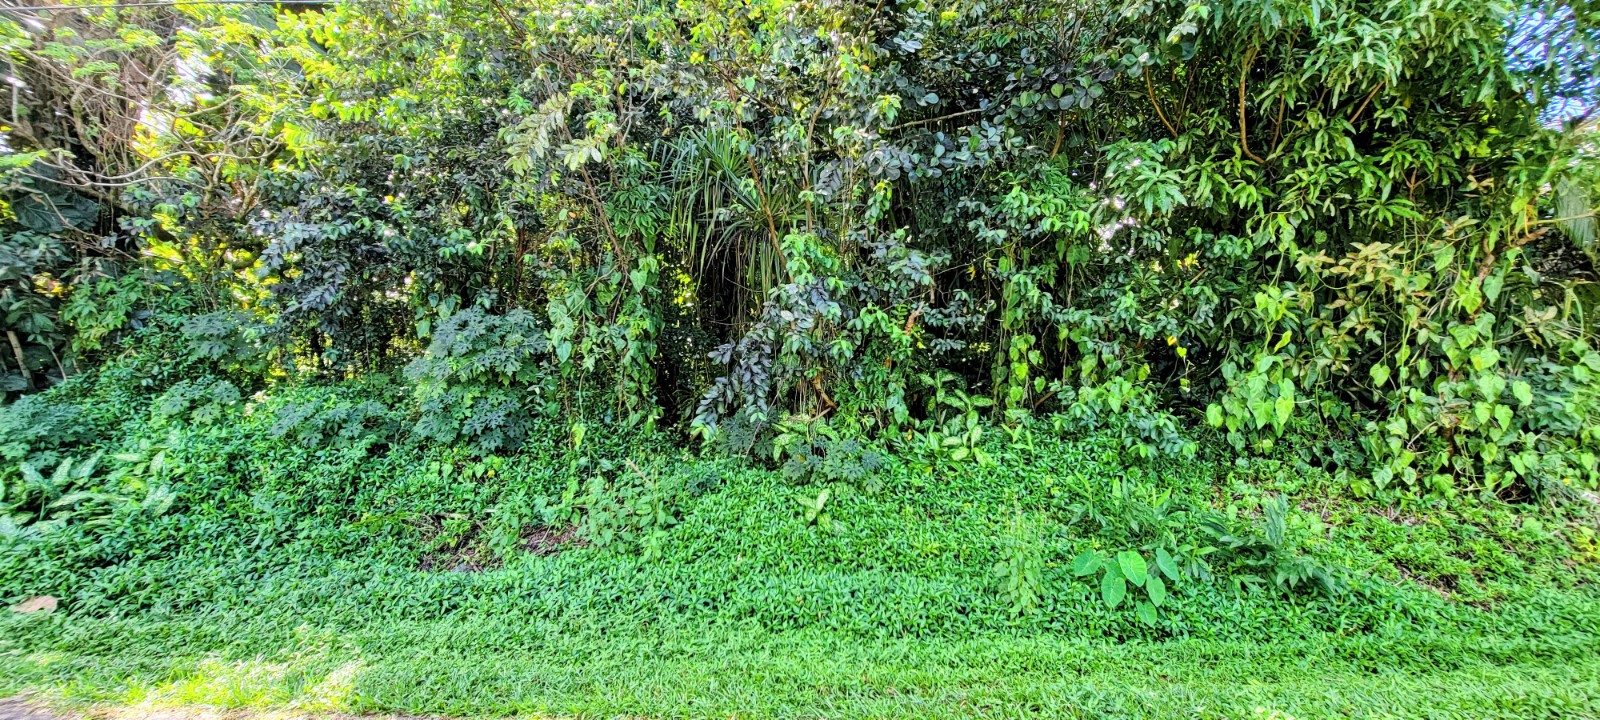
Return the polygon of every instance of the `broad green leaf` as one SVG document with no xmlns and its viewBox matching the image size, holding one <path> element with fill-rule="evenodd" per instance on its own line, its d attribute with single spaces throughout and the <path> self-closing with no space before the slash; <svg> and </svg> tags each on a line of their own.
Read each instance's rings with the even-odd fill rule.
<svg viewBox="0 0 1600 720">
<path fill-rule="evenodd" d="M 1436 272 L 1441 272 L 1449 269 L 1453 262 L 1456 254 L 1454 246 L 1447 244 L 1443 244 L 1434 253 L 1434 267 Z"/>
<path fill-rule="evenodd" d="M 1260 430 L 1273 420 L 1275 413 L 1273 404 L 1265 400 L 1253 400 L 1249 405 L 1255 429 Z"/>
<path fill-rule="evenodd" d="M 1484 373 L 1476 376 L 1475 381 L 1484 398 L 1492 403 L 1497 402 L 1499 397 L 1506 387 L 1507 383 L 1501 376 L 1493 373 Z"/>
<path fill-rule="evenodd" d="M 1477 312 L 1482 305 L 1483 299 L 1479 288 L 1476 283 L 1463 279 L 1457 281 L 1454 292 L 1461 307 L 1469 313 Z"/>
<path fill-rule="evenodd" d="M 1279 395 L 1274 402 L 1273 406 L 1276 414 L 1276 423 L 1281 425 L 1287 422 L 1291 417 L 1295 404 L 1292 397 Z"/>
<path fill-rule="evenodd" d="M 1126 594 L 1126 582 L 1120 573 L 1108 572 L 1102 577 L 1101 590 L 1101 596 L 1104 603 L 1110 608 L 1114 609 L 1120 605 Z"/>
<path fill-rule="evenodd" d="M 1533 397 L 1531 385 L 1527 381 L 1517 380 L 1511 384 L 1513 395 L 1521 405 L 1525 406 L 1531 404 Z"/>
<path fill-rule="evenodd" d="M 1075 576 L 1082 577 L 1090 575 L 1100 570 L 1103 563 L 1102 557 L 1099 552 L 1091 549 L 1083 552 L 1072 561 L 1071 568 Z"/>
<path fill-rule="evenodd" d="M 1171 580 L 1175 582 L 1179 580 L 1179 569 L 1177 563 L 1164 547 L 1157 549 L 1155 557 L 1156 564 L 1160 571 L 1164 574 Z"/>
<path fill-rule="evenodd" d="M 1151 603 L 1158 607 L 1163 605 L 1167 595 L 1165 584 L 1159 575 L 1151 575 L 1148 579 L 1145 588 Z"/>
<path fill-rule="evenodd" d="M 1143 586 L 1146 580 L 1148 571 L 1146 561 L 1139 553 L 1131 550 L 1127 550 L 1117 553 L 1117 563 L 1124 577 L 1135 586 Z"/>
<path fill-rule="evenodd" d="M 1140 601 L 1137 606 L 1136 615 L 1140 621 L 1149 626 L 1155 626 L 1158 622 L 1159 615 L 1155 607 L 1148 602 Z"/>
<path fill-rule="evenodd" d="M 1504 276 L 1500 273 L 1495 273 L 1484 278 L 1482 285 L 1483 293 L 1490 303 L 1497 300 L 1504 283 Z"/>
</svg>

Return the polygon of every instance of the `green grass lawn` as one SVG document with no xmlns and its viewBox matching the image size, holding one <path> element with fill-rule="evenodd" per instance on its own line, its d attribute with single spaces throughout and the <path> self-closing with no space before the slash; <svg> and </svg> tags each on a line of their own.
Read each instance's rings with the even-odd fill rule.
<svg viewBox="0 0 1600 720">
<path fill-rule="evenodd" d="M 846 639 L 811 631 L 769 633 L 756 629 L 619 627 L 606 632 L 578 632 L 555 624 L 511 622 L 464 612 L 431 621 L 375 622 L 340 628 L 298 622 L 293 618 L 204 615 L 159 619 L 8 619 L 0 672 L 2 691 L 38 690 L 72 703 L 167 704 L 467 715 L 541 714 L 610 717 L 1375 717 L 1588 717 L 1600 712 L 1600 647 L 1593 636 L 1530 640 L 1478 637 L 1315 638 L 1254 644 L 1184 639 L 1119 643 L 1057 636 L 979 638 L 970 640 Z"/>
</svg>

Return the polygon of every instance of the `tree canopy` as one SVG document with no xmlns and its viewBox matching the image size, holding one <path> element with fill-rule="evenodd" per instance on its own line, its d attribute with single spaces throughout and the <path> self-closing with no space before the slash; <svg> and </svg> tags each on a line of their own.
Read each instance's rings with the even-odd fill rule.
<svg viewBox="0 0 1600 720">
<path fill-rule="evenodd" d="M 517 446 L 532 417 L 563 414 L 677 429 L 723 449 L 744 453 L 793 427 L 826 423 L 964 458 L 979 454 L 980 418 L 1007 424 L 1038 416 L 1065 428 L 1117 426 L 1137 455 L 1192 453 L 1191 427 L 1213 426 L 1239 449 L 1268 449 L 1292 424 L 1315 429 L 1304 458 L 1341 473 L 1358 493 L 1542 492 L 1600 482 L 1600 352 L 1597 348 L 1594 106 L 1600 6 L 1584 1 L 1531 4 L 1474 0 L 895 0 L 361 1 L 315 5 L 25 6 L 0 13 L 11 100 L 3 134 L 0 281 L 9 393 L 42 386 L 115 351 L 115 339 L 146 325 L 171 323 L 207 358 L 254 382 L 401 370 L 414 386 L 416 432 L 496 451 Z"/>
</svg>

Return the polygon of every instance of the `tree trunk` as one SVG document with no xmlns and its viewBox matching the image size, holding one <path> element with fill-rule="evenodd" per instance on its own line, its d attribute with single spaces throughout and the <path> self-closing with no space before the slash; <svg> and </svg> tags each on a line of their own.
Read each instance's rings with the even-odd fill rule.
<svg viewBox="0 0 1600 720">
<path fill-rule="evenodd" d="M 30 390 L 35 389 L 32 373 L 27 367 L 22 345 L 15 331 L 7 330 L 6 334 L 28 389 Z"/>
</svg>

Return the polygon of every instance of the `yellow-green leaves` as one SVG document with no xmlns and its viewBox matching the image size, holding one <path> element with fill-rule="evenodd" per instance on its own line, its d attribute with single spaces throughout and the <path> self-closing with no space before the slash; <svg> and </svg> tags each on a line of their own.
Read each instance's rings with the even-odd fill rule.
<svg viewBox="0 0 1600 720">
<path fill-rule="evenodd" d="M 1531 385 L 1527 382 L 1523 380 L 1517 380 L 1512 383 L 1512 389 L 1513 395 L 1521 405 L 1526 406 L 1532 403 L 1533 399 L 1533 394 Z"/>
<path fill-rule="evenodd" d="M 1475 313 L 1482 306 L 1483 296 L 1477 283 L 1463 278 L 1458 280 L 1453 289 L 1457 302 L 1467 313 Z"/>
</svg>

